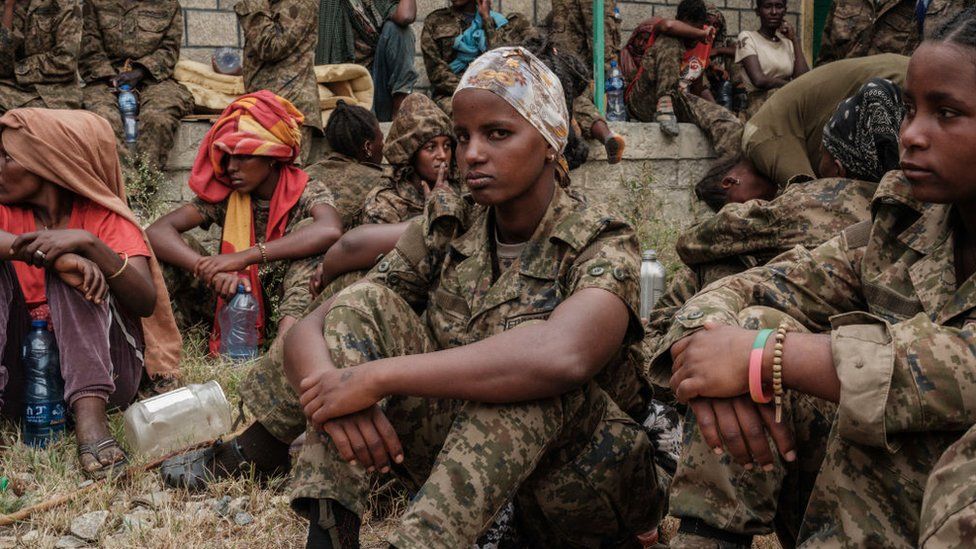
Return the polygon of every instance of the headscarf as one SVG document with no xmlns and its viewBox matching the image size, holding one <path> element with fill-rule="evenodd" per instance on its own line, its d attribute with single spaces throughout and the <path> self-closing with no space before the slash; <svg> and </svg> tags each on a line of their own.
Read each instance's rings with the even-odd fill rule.
<svg viewBox="0 0 976 549">
<path fill-rule="evenodd" d="M 526 49 L 519 47 L 504 47 L 490 50 L 471 63 L 461 79 L 455 93 L 467 88 L 482 89 L 490 91 L 509 103 L 519 114 L 535 127 L 551 146 L 561 155 L 569 137 L 569 117 L 561 82 L 546 65 Z"/>
<path fill-rule="evenodd" d="M 128 206 L 113 129 L 105 119 L 88 111 L 25 108 L 10 110 L 0 118 L 3 145 L 8 154 L 32 173 L 117 214 L 139 227 L 140 223 Z M 150 252 L 149 264 L 156 293 L 155 309 L 150 317 L 141 319 L 145 342 L 144 361 L 147 372 L 154 377 L 178 377 L 182 342 L 174 317 L 160 267 L 144 232 L 143 237 Z"/>
<path fill-rule="evenodd" d="M 881 78 L 873 78 L 861 87 L 855 95 L 841 102 L 834 113 L 825 125 L 823 133 L 823 146 L 845 169 L 849 177 L 866 181 L 879 181 L 886 172 L 897 168 L 899 164 L 899 128 L 905 112 L 900 89 L 892 81 Z"/>
<path fill-rule="evenodd" d="M 452 121 L 429 97 L 420 93 L 412 93 L 404 99 L 396 116 L 393 120 L 384 144 L 383 155 L 393 167 L 396 179 L 403 180 L 413 172 L 413 160 L 418 150 L 433 138 L 440 136 L 448 136 L 454 139 Z"/>
<path fill-rule="evenodd" d="M 252 247 L 256 242 L 250 195 L 233 190 L 230 186 L 223 162 L 224 155 L 248 155 L 274 158 L 281 161 L 280 176 L 270 204 L 265 243 L 284 236 L 291 210 L 299 200 L 308 182 L 308 174 L 293 164 L 300 152 L 302 115 L 289 101 L 266 90 L 242 96 L 227 107 L 202 141 L 189 178 L 189 187 L 200 199 L 212 203 L 228 201 L 223 227 L 220 254 L 232 253 Z M 263 335 L 264 323 L 264 307 L 257 265 L 251 265 L 244 274 L 249 278 L 253 294 L 261 310 L 257 322 L 258 333 Z M 215 355 L 219 349 L 220 331 L 219 324 L 215 323 L 211 336 L 210 349 Z M 217 314 L 224 305 L 224 299 L 218 299 Z"/>
</svg>

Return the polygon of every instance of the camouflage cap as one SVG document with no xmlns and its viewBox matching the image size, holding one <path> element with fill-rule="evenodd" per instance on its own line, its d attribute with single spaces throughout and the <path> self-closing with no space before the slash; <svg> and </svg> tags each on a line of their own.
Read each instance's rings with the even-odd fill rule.
<svg viewBox="0 0 976 549">
<path fill-rule="evenodd" d="M 390 164 L 397 167 L 409 164 L 418 150 L 426 143 L 436 137 L 445 135 L 453 138 L 452 120 L 430 98 L 420 93 L 412 93 L 404 99 L 396 116 L 393 121 L 384 145 L 384 156 Z"/>
</svg>

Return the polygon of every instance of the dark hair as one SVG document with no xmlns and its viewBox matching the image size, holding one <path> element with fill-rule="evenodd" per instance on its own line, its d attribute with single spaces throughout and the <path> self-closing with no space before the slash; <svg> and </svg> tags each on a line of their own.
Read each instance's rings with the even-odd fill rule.
<svg viewBox="0 0 976 549">
<path fill-rule="evenodd" d="M 575 129 L 574 125 L 570 125 L 570 131 L 565 149 L 564 148 L 563 155 L 567 162 L 569 169 L 573 170 L 581 166 L 588 160 L 589 148 L 587 144 L 578 134 Z"/>
<path fill-rule="evenodd" d="M 344 100 L 339 100 L 326 125 L 325 130 L 326 139 L 333 150 L 347 156 L 358 158 L 362 152 L 364 143 L 372 141 L 378 128 L 378 120 L 372 112 L 362 107 L 349 105 Z"/>
<path fill-rule="evenodd" d="M 677 5 L 676 19 L 686 23 L 699 23 L 704 24 L 707 20 L 707 7 L 704 0 L 683 0 Z"/>
<path fill-rule="evenodd" d="M 554 43 L 546 36 L 539 34 L 528 38 L 522 46 L 539 58 L 556 76 L 562 85 L 568 113 L 572 114 L 572 107 L 574 100 L 586 90 L 589 84 L 589 71 L 586 64 L 579 57 L 572 53 L 557 50 Z"/>
<path fill-rule="evenodd" d="M 962 10 L 939 27 L 935 28 L 928 39 L 939 42 L 947 42 L 971 48 L 976 48 L 976 8 L 971 7 Z"/>
<path fill-rule="evenodd" d="M 762 6 L 764 2 L 769 1 L 767 0 L 756 0 L 755 5 L 755 10 L 758 11 Z M 784 5 L 788 5 L 788 0 L 782 0 L 784 4 Z"/>
<path fill-rule="evenodd" d="M 705 203 L 711 209 L 716 212 L 720 210 L 726 204 L 727 198 L 727 191 L 723 188 L 721 184 L 727 173 L 741 160 L 741 156 L 737 156 L 736 158 L 718 162 L 710 168 L 706 174 L 696 185 L 694 191 L 697 198 Z"/>
</svg>

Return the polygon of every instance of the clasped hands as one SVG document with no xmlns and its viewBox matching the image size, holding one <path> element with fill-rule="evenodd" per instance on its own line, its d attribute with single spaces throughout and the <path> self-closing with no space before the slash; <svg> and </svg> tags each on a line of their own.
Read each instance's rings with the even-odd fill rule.
<svg viewBox="0 0 976 549">
<path fill-rule="evenodd" d="M 248 292 L 252 290 L 249 279 L 240 275 L 251 263 L 245 251 L 209 256 L 203 256 L 196 261 L 193 270 L 193 275 L 212 288 L 224 299 L 228 299 L 234 295 L 239 283 L 243 283 Z"/>
<path fill-rule="evenodd" d="M 404 458 L 402 446 L 394 428 L 377 403 L 384 398 L 372 373 L 376 362 L 367 365 L 338 369 L 329 365 L 302 380 L 300 384 L 300 402 L 309 421 L 316 427 L 315 431 L 324 433 L 323 442 L 328 445 L 330 439 L 344 461 L 361 465 L 369 472 L 377 470 L 384 473 L 389 472 L 392 463 L 402 463 Z"/>
<path fill-rule="evenodd" d="M 766 471 L 773 469 L 774 456 L 767 437 L 771 437 L 775 446 L 786 461 L 794 461 L 796 457 L 793 434 L 787 423 L 776 423 L 773 405 L 754 403 L 749 395 L 748 380 L 749 356 L 757 331 L 707 322 L 702 330 L 683 338 L 672 345 L 671 352 L 673 362 L 671 387 L 678 400 L 689 405 L 693 411 L 704 441 L 717 455 L 728 451 L 733 460 L 749 470 L 757 463 Z"/>
<path fill-rule="evenodd" d="M 87 300 L 100 305 L 105 299 L 109 290 L 108 282 L 104 274 L 96 264 L 82 255 L 83 251 L 91 244 L 94 237 L 88 231 L 72 229 L 56 229 L 29 232 L 18 236 L 11 245 L 10 253 L 12 259 L 19 260 L 37 268 L 51 268 L 67 284 L 82 293 Z"/>
</svg>

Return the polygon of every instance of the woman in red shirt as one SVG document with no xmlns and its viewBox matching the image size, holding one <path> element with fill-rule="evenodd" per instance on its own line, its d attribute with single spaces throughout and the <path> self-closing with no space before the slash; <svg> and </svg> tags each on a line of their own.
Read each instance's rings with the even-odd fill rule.
<svg viewBox="0 0 976 549">
<path fill-rule="evenodd" d="M 125 203 L 120 169 L 111 128 L 105 120 L 88 112 L 15 108 L 0 118 L 0 320 L 0 345 L 5 351 L 0 373 L 0 412 L 19 417 L 24 386 L 23 369 L 18 352 L 31 317 L 50 320 L 60 353 L 61 373 L 65 383 L 64 398 L 74 418 L 82 468 L 88 476 L 100 477 L 115 467 L 120 471 L 127 458 L 108 430 L 106 407 L 125 407 L 135 398 L 144 365 L 157 375 L 175 375 L 180 343 L 158 267 L 142 231 Z"/>
</svg>

